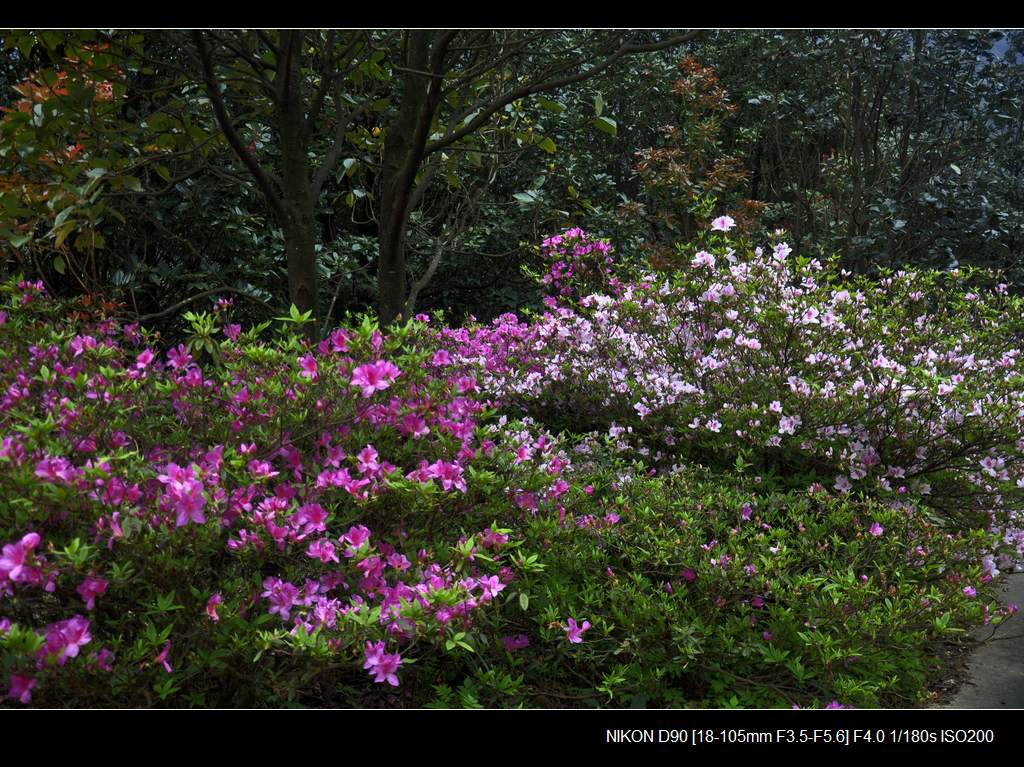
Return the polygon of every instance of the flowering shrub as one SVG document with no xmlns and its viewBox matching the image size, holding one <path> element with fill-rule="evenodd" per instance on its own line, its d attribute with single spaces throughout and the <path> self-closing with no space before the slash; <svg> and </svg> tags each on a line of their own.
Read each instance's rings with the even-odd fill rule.
<svg viewBox="0 0 1024 767">
<path fill-rule="evenodd" d="M 752 705 L 899 705 L 921 699 L 938 643 L 1007 614 L 991 599 L 991 581 L 1024 555 L 1021 510 L 1024 404 L 1018 367 L 1021 303 L 977 274 L 886 274 L 874 282 L 795 256 L 782 241 L 763 251 L 730 240 L 734 221 L 722 215 L 681 273 L 654 278 L 616 264 L 610 246 L 574 229 L 543 243 L 550 265 L 545 313 L 529 319 L 504 314 L 488 326 L 433 327 L 424 315 L 385 334 L 368 319 L 311 345 L 294 332 L 307 319 L 294 310 L 278 330 L 234 324 L 223 301 L 213 314 L 186 314 L 191 336 L 174 345 L 105 314 L 108 304 L 58 304 L 31 282 L 0 284 L 0 687 L 9 705 Z"/>
<path fill-rule="evenodd" d="M 522 647 L 508 649 L 513 673 L 525 673 L 532 684 L 530 702 L 545 705 L 754 707 L 824 706 L 833 700 L 859 707 L 913 704 L 922 699 L 927 680 L 941 670 L 938 661 L 940 644 L 969 625 L 1001 620 L 1009 611 L 982 594 L 987 577 L 980 560 L 991 539 L 981 531 L 951 534 L 907 503 L 899 507 L 837 495 L 818 485 L 802 492 L 767 492 L 749 476 L 713 476 L 707 471 L 689 469 L 670 479 L 637 479 L 615 489 L 613 477 L 596 478 L 592 494 L 573 493 L 564 526 L 553 519 L 536 521 L 527 534 L 547 568 L 542 578 L 528 574 L 522 587 L 537 593 L 537 611 Z M 545 674 L 529 674 L 535 663 L 544 666 Z"/>
<path fill-rule="evenodd" d="M 510 488 L 532 495 L 543 510 L 564 484 L 552 444 L 530 442 L 530 459 L 520 459 L 521 435 L 482 431 L 488 410 L 472 372 L 425 347 L 425 324 L 416 321 L 384 337 L 372 323 L 336 331 L 313 349 L 290 333 L 261 341 L 260 330 L 225 325 L 221 340 L 157 351 L 154 337 L 106 317 L 65 319 L 67 308 L 47 299 L 39 284 L 4 285 L 8 309 L 0 313 L 0 414 L 6 426 L 0 453 L 0 609 L 5 691 L 17 702 L 151 704 L 161 700 L 200 705 L 280 702 L 310 695 L 312 678 L 321 701 L 352 700 L 351 687 L 397 686 L 410 664 L 409 647 L 472 647 L 474 622 L 517 577 L 518 539 L 491 521 L 515 509 Z M 195 324 L 208 331 L 210 317 L 193 317 Z"/>
<path fill-rule="evenodd" d="M 1005 284 L 984 287 L 984 274 L 888 272 L 879 279 L 855 278 L 830 264 L 798 258 L 784 242 L 751 250 L 729 240 L 727 219 L 717 224 L 707 249 L 692 254 L 688 268 L 670 278 L 649 276 L 619 279 L 608 266 L 602 290 L 591 279 L 574 287 L 575 261 L 597 252 L 610 261 L 609 251 L 578 230 L 548 241 L 552 261 L 548 310 L 531 325 L 502 318 L 474 332 L 468 355 L 489 359 L 481 385 L 506 403 L 557 428 L 592 430 L 661 470 L 690 461 L 716 466 L 751 465 L 761 474 L 804 481 L 821 480 L 838 493 L 865 492 L 892 500 L 915 494 L 948 519 L 967 526 L 989 523 L 1002 534 L 1003 565 L 1024 556 L 1024 517 L 1020 511 L 1024 478 L 1024 379 L 1020 372 L 1023 302 L 1008 295 Z"/>
</svg>

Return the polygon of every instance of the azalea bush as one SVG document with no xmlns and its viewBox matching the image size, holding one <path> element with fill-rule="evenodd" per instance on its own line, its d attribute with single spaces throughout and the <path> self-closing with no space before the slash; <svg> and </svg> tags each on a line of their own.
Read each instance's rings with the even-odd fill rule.
<svg viewBox="0 0 1024 767">
<path fill-rule="evenodd" d="M 576 229 L 544 242 L 550 260 L 548 311 L 531 323 L 507 317 L 456 338 L 469 340 L 466 356 L 489 360 L 481 384 L 515 411 L 535 416 L 555 429 L 591 432 L 663 471 L 691 462 L 724 468 L 751 465 L 761 474 L 803 483 L 820 480 L 838 493 L 864 493 L 886 499 L 920 496 L 931 510 L 965 528 L 989 525 L 999 532 L 1004 565 L 1024 557 L 1024 517 L 1021 513 L 1024 478 L 1024 377 L 1020 373 L 1024 304 L 1001 283 L 980 272 L 892 272 L 875 280 L 852 276 L 832 264 L 797 257 L 785 242 L 759 248 L 729 237 L 732 220 L 722 216 L 707 235 L 704 248 L 690 253 L 685 270 L 666 276 L 615 268 L 610 246 Z"/>
<path fill-rule="evenodd" d="M 0 414 L 5 424 L 0 460 L 0 575 L 3 663 L 9 699 L 46 705 L 269 704 L 309 701 L 355 704 L 370 691 L 394 689 L 421 650 L 472 646 L 474 621 L 519 577 L 525 559 L 519 538 L 494 523 L 514 509 L 512 487 L 544 510 L 565 490 L 553 441 L 516 431 L 482 431 L 488 410 L 470 369 L 454 364 L 447 354 L 424 345 L 425 324 L 415 320 L 385 336 L 370 322 L 337 331 L 312 349 L 292 331 L 306 319 L 294 313 L 274 335 L 265 326 L 243 332 L 223 315 L 191 315 L 192 340 L 163 351 L 142 329 L 48 300 L 38 283 L 5 284 L 5 309 L 0 316 Z M 529 439 L 530 459 L 519 459 L 520 442 Z"/>
<path fill-rule="evenodd" d="M 487 326 L 448 327 L 424 315 L 382 331 L 371 319 L 355 320 L 311 344 L 300 311 L 247 329 L 233 321 L 230 301 L 182 317 L 186 330 L 173 343 L 117 317 L 113 303 L 52 301 L 40 282 L 0 283 L 0 650 L 5 698 L 10 705 L 670 706 L 901 705 L 922 701 L 939 645 L 1009 613 L 992 599 L 992 582 L 1022 557 L 1020 302 L 983 274 L 892 273 L 871 282 L 796 256 L 782 240 L 762 249 L 732 237 L 729 216 L 705 231 L 682 272 L 656 274 L 616 261 L 611 245 L 575 229 L 545 241 L 547 309 L 534 317 L 503 315 Z"/>
<path fill-rule="evenodd" d="M 592 483 L 566 497 L 566 517 L 536 518 L 525 534 L 547 568 L 542 575 L 527 574 L 521 587 L 531 593 L 530 612 L 510 606 L 503 621 L 505 652 L 493 662 L 522 683 L 502 697 L 479 676 L 438 684 L 439 699 L 450 705 L 527 703 L 557 707 L 587 705 L 701 707 L 912 706 L 925 700 L 927 683 L 942 671 L 939 650 L 944 642 L 963 635 L 965 627 L 1002 620 L 1013 608 L 998 607 L 987 584 L 992 582 L 981 561 L 992 537 L 981 530 L 953 534 L 923 516 L 911 501 L 897 506 L 838 495 L 817 484 L 802 491 L 774 491 L 749 474 L 716 476 L 704 469 L 689 469 L 669 479 L 639 478 L 621 485 L 614 474 L 595 473 Z"/>
</svg>

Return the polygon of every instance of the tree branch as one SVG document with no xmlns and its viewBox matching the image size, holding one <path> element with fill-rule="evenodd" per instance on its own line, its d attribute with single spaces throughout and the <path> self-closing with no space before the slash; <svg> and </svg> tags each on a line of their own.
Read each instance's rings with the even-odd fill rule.
<svg viewBox="0 0 1024 767">
<path fill-rule="evenodd" d="M 179 302 L 158 312 L 146 315 L 139 316 L 136 318 L 138 322 L 143 322 L 169 315 L 189 304 L 197 300 L 224 292 L 236 294 L 255 302 L 261 305 L 268 312 L 274 311 L 272 307 L 262 300 L 244 291 L 226 286 L 205 291 L 190 297 Z"/>
<path fill-rule="evenodd" d="M 584 71 L 569 75 L 547 79 L 537 83 L 528 83 L 495 98 L 483 108 L 475 118 L 461 127 L 430 143 L 424 149 L 423 156 L 425 157 L 454 143 L 479 129 L 499 110 L 519 99 L 589 79 L 610 67 L 623 57 L 639 53 L 656 51 L 684 43 L 699 35 L 702 30 L 693 30 L 684 34 L 675 36 L 659 42 L 640 45 L 624 44 L 598 64 Z M 564 69 L 580 64 L 580 59 L 560 68 Z"/>
<path fill-rule="evenodd" d="M 200 31 L 196 30 L 191 33 L 193 41 L 199 53 L 203 69 L 205 87 L 219 125 L 234 152 L 249 171 L 281 223 L 287 220 L 287 215 L 282 201 L 271 177 L 260 165 L 241 140 L 228 114 L 218 86 L 209 48 Z"/>
</svg>

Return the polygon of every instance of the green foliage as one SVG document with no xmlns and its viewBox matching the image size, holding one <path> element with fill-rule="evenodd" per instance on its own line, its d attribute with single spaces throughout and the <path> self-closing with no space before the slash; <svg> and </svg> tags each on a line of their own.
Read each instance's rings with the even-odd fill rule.
<svg viewBox="0 0 1024 767">
<path fill-rule="evenodd" d="M 613 477 L 593 478 L 594 496 L 574 495 L 564 526 L 553 520 L 537 520 L 528 527 L 527 547 L 543 547 L 544 574 L 531 579 L 534 612 L 530 647 L 516 652 L 512 668 L 531 671 L 533 703 L 554 706 L 596 705 L 628 706 L 639 700 L 649 706 L 821 706 L 833 700 L 860 707 L 911 706 L 924 701 L 928 682 L 943 670 L 936 660 L 939 648 L 979 620 L 992 601 L 965 597 L 962 586 L 981 582 L 976 556 L 992 541 L 979 531 L 951 536 L 925 516 L 820 491 L 780 493 L 756 484 L 748 475 L 719 475 L 693 468 L 670 478 L 635 480 L 616 490 Z M 592 625 L 579 646 L 564 642 L 564 618 L 588 619 Z M 601 525 L 601 515 L 614 512 L 621 518 L 615 525 Z M 868 528 L 877 521 L 886 531 L 879 538 L 869 534 Z M 552 654 L 549 643 L 559 637 L 563 641 Z"/>
</svg>

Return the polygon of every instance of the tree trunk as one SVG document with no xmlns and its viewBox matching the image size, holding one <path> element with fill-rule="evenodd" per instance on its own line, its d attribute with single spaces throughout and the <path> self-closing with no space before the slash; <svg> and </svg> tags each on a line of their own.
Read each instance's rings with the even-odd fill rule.
<svg viewBox="0 0 1024 767">
<path fill-rule="evenodd" d="M 386 135 L 383 152 L 379 226 L 378 288 L 379 292 L 378 314 L 381 325 L 393 323 L 404 311 L 407 291 L 405 253 L 406 232 L 417 172 L 420 166 L 429 130 L 439 99 L 440 89 L 428 73 L 431 33 L 426 31 L 411 31 L 406 33 L 404 44 L 404 63 L 402 95 L 398 116 Z"/>
<path fill-rule="evenodd" d="M 277 103 L 281 144 L 281 175 L 282 199 L 285 220 L 281 222 L 285 241 L 290 301 L 302 312 L 312 311 L 313 321 L 306 326 L 307 334 L 311 336 L 318 332 L 318 278 L 316 258 L 316 239 L 315 202 L 312 196 L 311 171 L 307 154 L 304 109 L 301 90 L 301 33 L 293 32 L 282 36 L 282 56 L 287 57 L 284 67 L 284 80 L 280 83 Z"/>
</svg>

